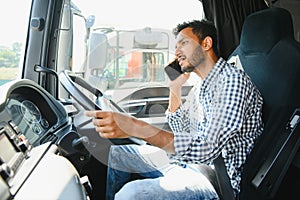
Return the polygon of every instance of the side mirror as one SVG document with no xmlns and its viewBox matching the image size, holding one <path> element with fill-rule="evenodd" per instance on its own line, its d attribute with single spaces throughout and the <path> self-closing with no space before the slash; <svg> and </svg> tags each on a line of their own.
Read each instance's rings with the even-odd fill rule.
<svg viewBox="0 0 300 200">
<path fill-rule="evenodd" d="M 106 35 L 102 33 L 100 33 L 92 32 L 89 41 L 88 51 L 87 66 L 88 68 L 93 70 L 94 71 L 100 71 L 100 72 L 104 69 L 106 65 L 106 61 L 108 45 L 108 40 Z"/>
<path fill-rule="evenodd" d="M 89 15 L 86 19 L 86 28 L 91 28 L 94 24 L 95 20 L 95 16 L 93 15 Z"/>
</svg>

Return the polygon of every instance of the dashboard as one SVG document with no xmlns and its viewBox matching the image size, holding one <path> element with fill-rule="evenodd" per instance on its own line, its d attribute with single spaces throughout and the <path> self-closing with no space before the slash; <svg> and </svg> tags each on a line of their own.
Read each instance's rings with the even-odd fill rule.
<svg viewBox="0 0 300 200">
<path fill-rule="evenodd" d="M 49 199 L 70 199 L 79 200 L 86 199 L 87 196 L 93 199 L 103 199 L 102 195 L 106 193 L 104 185 L 106 178 L 107 162 L 109 149 L 112 144 L 139 144 L 140 140 L 133 140 L 136 138 L 124 139 L 107 139 L 99 137 L 92 123 L 92 119 L 84 114 L 84 109 L 79 105 L 71 100 L 61 101 L 55 98 L 43 88 L 33 81 L 24 79 L 10 82 L 0 86 L 1 95 L 0 96 L 0 199 L 6 200 L 11 199 L 19 200 L 28 199 L 44 199 L 49 196 Z M 62 196 L 67 198 L 60 198 Z"/>
<path fill-rule="evenodd" d="M 80 136 L 74 131 L 67 111 L 64 105 L 36 83 L 30 80 L 16 80 L 1 86 L 0 105 L 0 199 L 13 199 L 17 200 L 26 199 L 42 199 L 46 197 L 50 199 L 66 199 L 70 198 L 80 200 L 87 199 L 87 194 L 82 182 L 77 167 L 66 157 L 61 154 L 62 149 L 71 149 L 73 140 Z M 47 185 L 47 187 L 41 187 L 41 185 Z M 32 193 L 35 188 L 39 189 Z M 70 154 L 70 152 L 65 152 L 65 154 Z M 80 156 L 80 152 L 76 155 Z M 64 148 L 61 144 L 65 145 Z"/>
<path fill-rule="evenodd" d="M 1 104 L 0 121 L 10 125 L 20 138 L 28 139 L 33 146 L 37 146 L 49 141 L 55 142 L 60 138 L 58 131 L 59 129 L 68 124 L 68 115 L 63 105 L 59 103 L 56 99 L 34 83 L 28 80 L 21 80 L 7 85 L 4 89 L 3 87 L 4 93 L 1 97 Z"/>
</svg>

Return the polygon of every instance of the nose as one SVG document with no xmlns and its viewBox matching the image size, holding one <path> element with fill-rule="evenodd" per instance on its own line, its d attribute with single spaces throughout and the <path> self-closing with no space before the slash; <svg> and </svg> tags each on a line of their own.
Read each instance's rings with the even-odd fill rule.
<svg viewBox="0 0 300 200">
<path fill-rule="evenodd" d="M 179 56 L 181 53 L 181 51 L 179 47 L 176 47 L 175 50 L 175 56 L 178 57 L 179 57 Z"/>
</svg>

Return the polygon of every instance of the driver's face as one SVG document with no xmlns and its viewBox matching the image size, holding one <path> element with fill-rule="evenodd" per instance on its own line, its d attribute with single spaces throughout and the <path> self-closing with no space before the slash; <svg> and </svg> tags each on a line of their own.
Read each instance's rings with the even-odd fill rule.
<svg viewBox="0 0 300 200">
<path fill-rule="evenodd" d="M 192 28 L 185 28 L 177 35 L 176 44 L 176 49 L 175 54 L 178 59 L 180 65 L 182 69 L 182 71 L 186 72 L 190 72 L 194 70 L 197 66 L 203 62 L 204 58 L 204 54 L 202 48 L 196 35 L 192 32 Z"/>
</svg>

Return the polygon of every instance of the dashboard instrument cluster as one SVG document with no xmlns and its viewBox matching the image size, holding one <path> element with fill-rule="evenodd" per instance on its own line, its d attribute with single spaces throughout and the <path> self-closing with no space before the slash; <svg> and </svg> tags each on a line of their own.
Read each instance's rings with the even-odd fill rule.
<svg viewBox="0 0 300 200">
<path fill-rule="evenodd" d="M 56 140 L 60 137 L 58 135 L 58 129 L 62 128 L 68 121 L 68 116 L 64 107 L 62 104 L 33 82 L 28 80 L 23 80 L 5 86 L 4 91 L 6 90 L 6 95 L 1 96 L 1 107 L 3 108 L 0 113 L 0 122 L 9 124 L 18 135 L 21 138 L 26 138 L 32 146 L 37 146 L 50 140 Z"/>
</svg>

